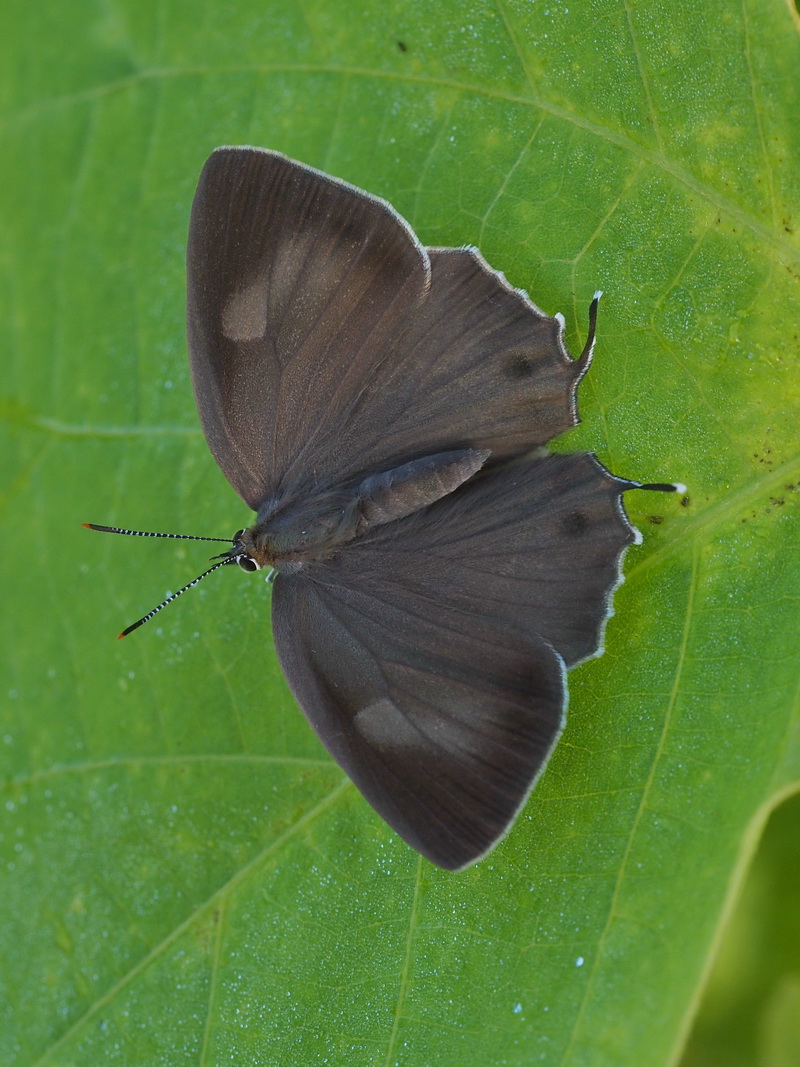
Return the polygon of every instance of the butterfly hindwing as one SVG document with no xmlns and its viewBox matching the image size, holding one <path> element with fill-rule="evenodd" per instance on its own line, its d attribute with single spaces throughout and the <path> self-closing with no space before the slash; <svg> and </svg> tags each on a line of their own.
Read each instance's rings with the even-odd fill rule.
<svg viewBox="0 0 800 1067">
<path fill-rule="evenodd" d="M 380 814 L 414 847 L 443 867 L 460 867 L 478 858 L 502 837 L 545 763 L 561 729 L 565 668 L 598 651 L 623 551 L 635 538 L 619 504 L 623 485 L 587 454 L 542 456 L 486 472 L 419 513 L 374 529 L 324 562 L 278 577 L 274 586 L 273 629 L 281 664 L 295 695 L 321 739 Z"/>
<path fill-rule="evenodd" d="M 565 694 L 563 661 L 543 641 L 495 626 L 490 620 L 446 610 L 425 599 L 382 599 L 380 590 L 338 588 L 296 575 L 278 577 L 273 594 L 273 631 L 282 668 L 297 699 L 320 738 L 378 813 L 410 844 L 437 865 L 456 870 L 478 859 L 506 833 L 561 732 Z"/>
<path fill-rule="evenodd" d="M 571 667 L 598 652 L 614 589 L 621 579 L 621 562 L 625 549 L 639 537 L 627 519 L 621 501 L 623 491 L 633 484 L 610 474 L 590 453 L 539 455 L 481 471 L 456 491 L 400 521 L 373 529 L 322 565 L 314 580 L 361 587 L 366 584 L 382 596 L 389 587 L 398 599 L 412 592 L 430 599 L 432 612 L 440 602 L 464 613 L 482 615 L 548 641 Z"/>
</svg>

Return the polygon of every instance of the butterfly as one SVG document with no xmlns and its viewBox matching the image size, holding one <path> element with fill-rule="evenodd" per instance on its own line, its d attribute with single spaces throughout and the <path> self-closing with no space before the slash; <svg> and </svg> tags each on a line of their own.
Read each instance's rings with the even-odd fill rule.
<svg viewBox="0 0 800 1067">
<path fill-rule="evenodd" d="M 295 698 L 326 748 L 389 826 L 434 864 L 456 871 L 482 858 L 505 835 L 541 773 L 564 727 L 567 670 L 599 652 L 624 550 L 639 539 L 623 510 L 622 495 L 633 488 L 673 490 L 681 486 L 639 483 L 613 476 L 590 453 L 549 454 L 543 446 L 577 422 L 576 390 L 592 359 L 599 292 L 590 305 L 588 342 L 577 360 L 564 348 L 564 319 L 546 315 L 471 248 L 424 248 L 407 222 L 384 200 L 271 150 L 223 146 L 212 153 L 201 173 L 191 212 L 187 257 L 189 358 L 195 398 L 207 444 L 229 483 L 257 516 L 205 574 L 230 563 L 271 576 L 273 632 L 279 660 Z"/>
</svg>

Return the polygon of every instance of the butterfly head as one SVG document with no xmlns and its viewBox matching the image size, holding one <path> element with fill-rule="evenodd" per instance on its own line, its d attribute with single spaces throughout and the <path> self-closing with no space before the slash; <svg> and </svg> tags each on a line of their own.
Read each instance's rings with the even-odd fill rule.
<svg viewBox="0 0 800 1067">
<path fill-rule="evenodd" d="M 242 569 L 248 572 L 253 572 L 259 570 L 264 566 L 271 566 L 271 561 L 263 559 L 263 553 L 257 551 L 250 529 L 240 529 L 231 537 L 232 547 L 225 552 L 210 558 L 233 562 L 237 563 Z"/>
</svg>

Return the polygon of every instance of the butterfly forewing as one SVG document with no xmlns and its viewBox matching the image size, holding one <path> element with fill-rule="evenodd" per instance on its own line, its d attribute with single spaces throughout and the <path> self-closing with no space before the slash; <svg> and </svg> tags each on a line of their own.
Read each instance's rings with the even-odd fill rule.
<svg viewBox="0 0 800 1067">
<path fill-rule="evenodd" d="M 303 466 L 302 484 L 307 486 L 325 453 L 336 440 L 338 425 L 393 335 L 422 298 L 429 284 L 429 259 L 411 231 L 387 204 L 275 153 L 252 149 L 215 150 L 203 169 L 192 208 L 187 256 L 188 293 L 187 316 L 190 359 L 195 395 L 207 441 L 229 481 L 255 511 L 268 496 L 281 494 L 288 466 Z"/>
<path fill-rule="evenodd" d="M 493 461 L 530 451 L 576 423 L 575 389 L 588 361 L 571 360 L 563 346 L 561 322 L 538 311 L 524 293 L 511 288 L 474 249 L 430 249 L 431 283 L 427 297 L 392 341 L 363 395 L 357 398 L 352 420 L 340 429 L 346 449 L 357 452 L 359 445 L 367 456 L 402 455 L 423 445 L 430 450 L 467 446 L 492 450 Z"/>
<path fill-rule="evenodd" d="M 491 448 L 494 461 L 539 446 L 575 422 L 575 389 L 588 360 L 572 361 L 562 345 L 560 321 L 546 316 L 488 266 L 474 249 L 425 251 L 409 227 L 384 201 L 270 151 L 234 148 L 214 151 L 203 170 L 193 205 L 188 246 L 188 324 L 190 359 L 198 408 L 209 445 L 232 485 L 256 511 L 270 498 L 284 499 L 391 467 L 425 454 L 466 447 Z"/>
</svg>

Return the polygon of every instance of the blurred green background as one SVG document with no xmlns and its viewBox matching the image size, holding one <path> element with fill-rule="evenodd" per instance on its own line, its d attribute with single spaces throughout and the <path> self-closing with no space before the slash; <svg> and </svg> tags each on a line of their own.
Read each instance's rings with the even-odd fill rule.
<svg viewBox="0 0 800 1067">
<path fill-rule="evenodd" d="M 798 799 L 786 799 L 757 847 L 771 807 L 796 792 L 800 778 L 799 322 L 800 318 L 798 16 L 788 3 L 479 2 L 288 0 L 199 3 L 186 0 L 7 0 L 0 9 L 0 254 L 2 621 L 0 712 L 0 1064 L 80 1064 L 615 1065 L 790 1065 L 799 1061 Z M 257 577 L 224 570 L 124 643 L 113 640 L 121 628 L 204 568 L 202 548 L 89 535 L 81 521 L 229 537 L 249 516 L 209 457 L 194 411 L 185 353 L 183 255 L 193 186 L 208 152 L 223 143 L 271 146 L 389 199 L 429 245 L 473 244 L 548 313 L 564 312 L 571 351 L 581 351 L 592 292 L 604 289 L 595 361 L 580 393 L 582 424 L 555 447 L 593 450 L 617 475 L 687 483 L 685 498 L 630 494 L 626 504 L 645 541 L 629 553 L 602 657 L 571 673 L 569 724 L 548 769 L 509 837 L 482 864 L 454 877 L 423 862 L 374 815 L 318 744 L 289 695 L 271 649 L 269 591 Z M 730 914 L 734 915 L 715 970 L 710 966 Z M 692 1029 L 707 976 L 712 984 Z"/>
</svg>

